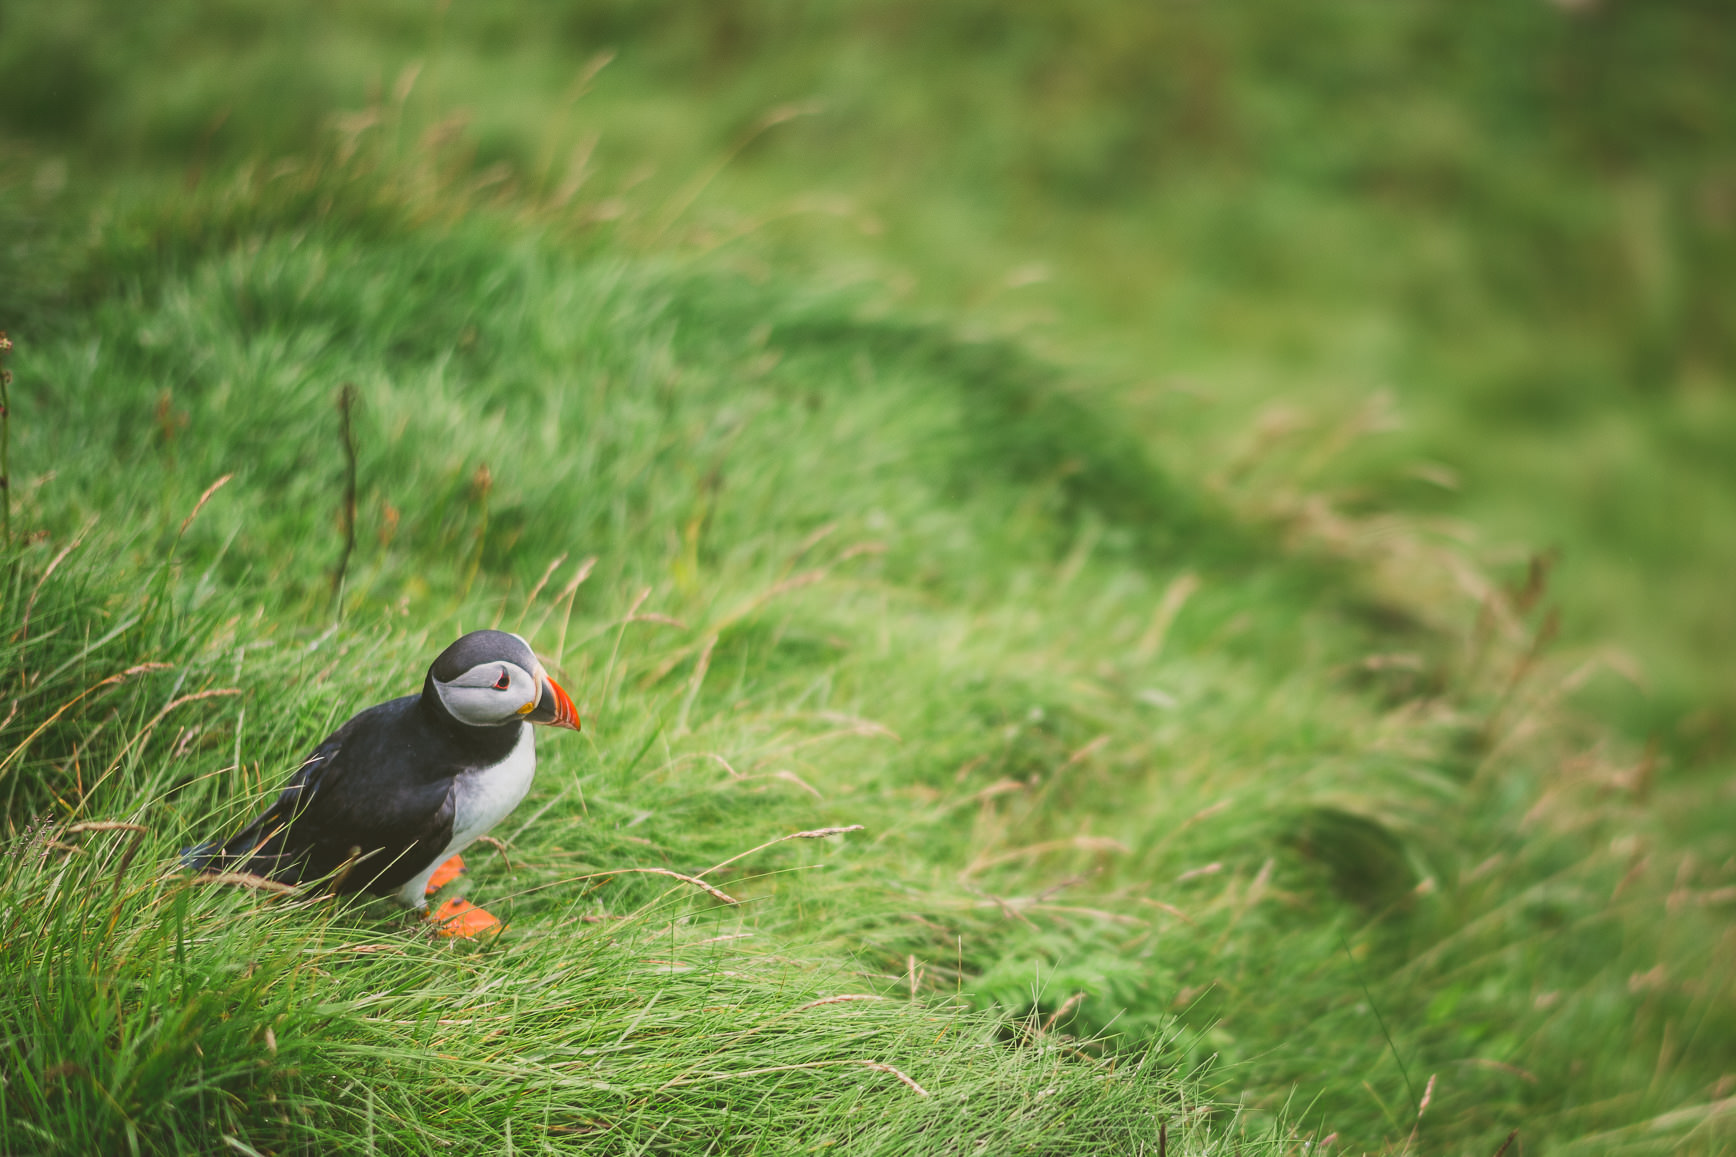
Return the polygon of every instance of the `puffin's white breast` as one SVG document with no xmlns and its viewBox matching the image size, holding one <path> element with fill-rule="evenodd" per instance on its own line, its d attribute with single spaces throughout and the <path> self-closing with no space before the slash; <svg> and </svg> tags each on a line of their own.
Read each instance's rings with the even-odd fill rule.
<svg viewBox="0 0 1736 1157">
<path fill-rule="evenodd" d="M 515 809 L 527 793 L 534 777 L 536 765 L 534 726 L 522 725 L 521 735 L 516 745 L 500 763 L 461 774 L 457 779 L 452 843 L 446 855 L 456 854 L 478 837 L 485 834 Z"/>
<path fill-rule="evenodd" d="M 428 879 L 451 856 L 458 854 L 512 812 L 528 792 L 536 769 L 534 726 L 522 724 L 521 737 L 507 756 L 499 763 L 460 774 L 455 783 L 453 834 L 447 846 L 426 869 L 404 885 L 397 894 L 399 900 L 410 907 L 425 908 L 427 903 L 425 892 Z"/>
</svg>

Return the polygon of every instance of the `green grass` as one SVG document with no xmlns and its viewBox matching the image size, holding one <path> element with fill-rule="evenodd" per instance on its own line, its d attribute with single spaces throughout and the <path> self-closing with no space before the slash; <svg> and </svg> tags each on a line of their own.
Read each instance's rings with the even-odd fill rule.
<svg viewBox="0 0 1736 1157">
<path fill-rule="evenodd" d="M 1539 427 L 1485 421 L 1468 397 L 1500 375 L 1459 347 L 1423 354 L 1429 310 L 1368 304 L 1451 237 L 1331 192 L 1333 149 L 1294 156 L 1265 189 L 1210 165 L 1189 182 L 1104 166 L 1135 128 L 1078 133 L 1105 97 L 1081 92 L 1077 118 L 1007 130 L 1023 81 L 1045 34 L 1094 60 L 1101 24 L 984 43 L 955 73 L 891 84 L 872 20 L 692 25 L 650 8 L 575 27 L 540 6 L 426 16 L 380 3 L 317 22 L 282 9 L 5 8 L 90 86 L 83 110 L 10 56 L 8 236 L 0 298 L 14 337 L 12 547 L 4 581 L 0 798 L 11 826 L 0 925 L 0 1147 L 18 1152 L 624 1151 L 1146 1152 L 1299 1151 L 1490 1153 L 1517 1127 L 1529 1151 L 1721 1153 L 1729 1147 L 1736 994 L 1727 966 L 1731 863 L 1720 748 L 1674 729 L 1722 692 L 1678 626 L 1648 644 L 1674 664 L 1668 711 L 1601 692 L 1585 645 L 1615 591 L 1673 564 L 1683 623 L 1706 624 L 1722 540 L 1668 527 L 1624 570 L 1647 528 L 1575 530 L 1596 563 L 1565 578 L 1571 648 L 1553 647 L 1549 598 L 1514 559 L 1465 543 L 1449 514 L 1536 536 L 1501 486 L 1540 488 L 1538 510 L 1575 515 L 1572 467 L 1591 446 L 1654 468 L 1694 405 L 1712 416 L 1684 433 L 1720 446 L 1722 402 L 1686 392 L 1573 423 L 1548 455 Z M 304 752 L 357 708 L 415 687 L 430 656 L 460 630 L 491 623 L 523 631 L 578 700 L 585 732 L 544 738 L 538 785 L 468 886 L 510 929 L 482 950 L 435 943 L 401 913 L 197 886 L 173 869 L 175 850 L 251 813 Z M 1566 326 L 1521 340 L 1480 264 L 1448 316 L 1520 363 L 1598 314 L 1563 287 L 1535 286 Z M 344 460 L 335 400 L 356 386 L 360 543 L 334 607 Z M 1303 71 L 1232 90 L 1261 116 L 1307 116 L 1322 77 Z M 1397 367 L 1417 432 L 1395 440 L 1355 387 Z M 830 86 L 827 115 L 777 125 L 722 163 L 768 104 Z M 1444 446 L 1485 491 L 1444 506 L 1412 468 Z M 1054 264 L 1044 321 L 992 283 L 1037 255 Z M 1262 58 L 1285 32 L 1201 18 L 1195 39 Z M 1184 283 L 1160 290 L 1133 258 L 1197 235 Z M 828 157 L 854 198 L 816 215 L 791 199 Z M 1712 450 L 1656 473 L 1657 494 L 1703 496 Z M 148 77 L 118 48 L 121 32 L 181 54 L 181 68 Z M 381 98 L 370 127 L 310 139 L 333 108 L 362 108 L 370 75 Z M 1417 30 L 1367 19 L 1368 60 L 1404 60 Z M 623 48 L 592 96 L 562 104 L 580 65 L 606 42 Z M 474 128 L 441 146 L 416 143 L 460 96 L 475 97 Z M 564 191 L 564 157 L 594 127 L 604 131 L 587 183 Z M 986 34 L 968 21 L 914 47 L 906 70 Z M 983 83 L 975 135 L 931 122 Z M 758 849 L 708 876 L 735 904 L 638 867 L 692 874 Z M 1294 414 L 1260 410 L 1281 368 Z M 858 833 L 758 846 L 794 832 L 861 824 Z M 1505 201 L 1479 219 L 1530 237 Z M 1713 324 L 1685 348 L 1720 366 Z M 391 80 L 413 55 L 429 63 L 395 98 Z M 1093 219 L 1063 244 L 1036 235 Z M 1464 146 L 1476 174 L 1501 156 Z M 1335 164 L 1381 151 L 1351 140 Z"/>
<path fill-rule="evenodd" d="M 1129 1149 L 1167 1122 L 1177 1140 L 1204 1132 L 1178 1115 L 1185 1093 L 1136 1055 L 1116 1070 L 1050 1038 L 1013 1050 L 996 1036 L 996 1022 L 941 1006 L 847 991 L 853 978 L 831 969 L 804 968 L 734 941 L 736 923 L 653 900 L 603 926 L 580 923 L 591 904 L 568 895 L 543 909 L 540 933 L 521 925 L 503 947 L 471 955 L 316 902 L 266 903 L 127 868 L 105 836 L 85 836 L 86 852 L 63 864 L 38 832 L 13 850 L 6 883 L 14 893 L 40 898 L 26 929 L 8 922 L 7 953 L 37 983 L 34 1024 L 9 1023 L 7 1147 L 14 1152 L 237 1151 L 510 1151 L 572 1146 L 590 1151 L 702 1150 L 725 1137 L 731 1150 L 783 1150 L 845 1144 L 864 1151 L 903 1151 L 966 1139 L 1000 1151 Z"/>
<path fill-rule="evenodd" d="M 1565 638 L 1577 646 L 1619 645 L 1646 671 L 1644 695 L 1614 684 L 1589 689 L 1589 706 L 1696 772 L 1727 761 L 1736 622 L 1721 591 L 1731 554 L 1732 317 L 1724 287 L 1735 259 L 1725 143 L 1736 130 L 1727 14 L 1703 0 L 1647 5 L 1269 3 L 1246 11 L 1101 5 L 715 3 L 698 10 L 646 0 L 581 6 L 529 0 L 440 11 L 384 0 L 331 12 L 295 5 L 12 1 L 3 7 L 4 122 L 23 149 L 11 185 L 77 198 L 91 182 L 153 168 L 193 182 L 234 162 L 298 154 L 330 127 L 406 146 L 458 133 L 447 166 L 540 201 L 568 224 L 606 217 L 636 243 L 711 248 L 747 267 L 801 270 L 820 282 L 873 280 L 886 295 L 1019 337 L 1066 363 L 1102 369 L 1096 391 L 1185 433 L 1165 454 L 1175 468 L 1202 473 L 1261 407 L 1341 413 L 1387 391 L 1403 424 L 1338 463 L 1330 482 L 1354 501 L 1470 520 L 1494 553 L 1558 548 Z M 805 113 L 756 132 L 775 109 Z"/>
</svg>

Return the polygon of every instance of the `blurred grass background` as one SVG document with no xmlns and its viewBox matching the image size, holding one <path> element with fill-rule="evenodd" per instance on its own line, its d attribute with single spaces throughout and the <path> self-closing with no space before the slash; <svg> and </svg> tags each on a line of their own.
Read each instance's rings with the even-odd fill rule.
<svg viewBox="0 0 1736 1157">
<path fill-rule="evenodd" d="M 96 514 L 105 552 L 151 574 L 200 491 L 238 467 L 235 505 L 193 524 L 169 596 L 312 634 L 326 607 L 332 389 L 359 380 L 369 478 L 351 612 L 409 678 L 442 629 L 520 597 L 559 550 L 599 553 L 602 605 L 576 619 L 593 712 L 616 730 L 594 762 L 556 762 L 689 871 L 729 853 L 751 817 L 859 822 L 898 835 L 857 861 L 876 899 L 816 885 L 763 930 L 891 979 L 906 956 L 937 970 L 955 934 L 954 988 L 1014 1014 L 1063 1015 L 1149 1041 L 1175 1030 L 1177 1063 L 1221 1057 L 1213 1088 L 1278 1117 L 1292 1089 L 1317 1098 L 1313 1118 L 1369 1149 L 1486 1153 L 1515 1125 L 1560 1149 L 1723 1152 L 1732 1088 L 1729 898 L 1736 701 L 1736 298 L 1736 38 L 1724 6 L 1709 3 L 807 4 L 23 3 L 0 3 L 0 321 L 19 338 L 14 500 L 46 563 Z M 684 680 L 707 636 L 744 697 L 884 719 L 908 754 L 802 765 L 789 773 L 850 807 L 735 812 L 636 780 L 630 755 L 659 747 L 659 777 L 692 754 L 659 728 L 726 707 Z M 891 542 L 863 589 L 730 639 L 732 606 L 788 576 L 778 560 L 836 521 L 854 541 Z M 639 584 L 671 592 L 659 609 L 714 632 L 626 659 L 635 683 L 594 683 Z M 1230 882 L 1163 935 L 1158 963 L 1120 935 L 1146 888 L 1208 864 Z M 254 707 L 278 766 L 371 691 L 348 675 L 281 713 Z M 3 784 L 15 820 L 59 796 L 69 821 L 97 805 L 59 788 L 96 718 L 29 755 L 48 788 Z M 1064 872 L 1092 879 L 1066 927 L 1029 926 L 971 890 L 1039 894 Z M 246 646 L 217 620 L 129 644 L 128 663 Z M 1407 1140 L 1424 1062 L 1445 1064 L 1434 1132 Z M 1560 613 L 1549 692 L 1520 701 L 1551 606 Z M 220 794 L 180 789 L 174 822 L 196 831 Z M 580 849 L 594 867 L 635 854 L 629 840 L 593 835 Z M 1056 768 L 1092 768 L 1091 786 L 1017 787 Z M 11 726 L 22 739 L 53 709 L 42 689 Z M 95 574 L 105 606 L 124 606 L 127 582 Z M 165 766 L 216 770 L 193 743 Z M 903 904 L 936 926 L 891 932 Z M 715 747 L 770 742 L 750 724 Z M 9 613 L 35 598 L 14 578 Z"/>
<path fill-rule="evenodd" d="M 1720 3 L 1270 3 L 1232 10 L 1199 4 L 565 3 L 301 5 L 168 3 L 145 9 L 76 1 L 5 6 L 5 121 L 37 166 L 13 181 L 48 192 L 139 167 L 197 177 L 205 165 L 288 154 L 404 82 L 410 134 L 459 117 L 475 170 L 550 198 L 586 174 L 640 192 L 604 210 L 646 214 L 649 235 L 719 245 L 750 231 L 758 261 L 803 261 L 841 279 L 874 274 L 922 304 L 1025 330 L 1032 340 L 1096 362 L 1159 421 L 1220 438 L 1267 404 L 1330 412 L 1388 393 L 1404 426 L 1337 470 L 1347 489 L 1394 459 L 1427 463 L 1366 500 L 1467 518 L 1497 550 L 1559 549 L 1568 637 L 1619 643 L 1645 672 L 1645 694 L 1611 690 L 1597 704 L 1690 765 L 1728 752 L 1736 614 L 1723 582 L 1736 568 L 1735 305 L 1726 289 L 1736 257 L 1736 50 Z M 698 216 L 662 221 L 725 156 Z"/>
</svg>

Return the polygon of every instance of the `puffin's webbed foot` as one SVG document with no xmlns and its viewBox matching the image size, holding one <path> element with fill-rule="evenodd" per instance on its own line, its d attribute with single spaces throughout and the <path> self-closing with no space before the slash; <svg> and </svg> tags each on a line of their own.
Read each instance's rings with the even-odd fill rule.
<svg viewBox="0 0 1736 1157">
<path fill-rule="evenodd" d="M 425 895 L 432 896 L 464 872 L 466 866 L 461 856 L 455 855 L 446 860 L 430 877 L 425 887 Z"/>
<path fill-rule="evenodd" d="M 497 917 L 463 899 L 449 899 L 428 917 L 435 927 L 436 934 L 445 937 L 473 939 L 490 937 L 499 933 L 503 926 Z"/>
</svg>

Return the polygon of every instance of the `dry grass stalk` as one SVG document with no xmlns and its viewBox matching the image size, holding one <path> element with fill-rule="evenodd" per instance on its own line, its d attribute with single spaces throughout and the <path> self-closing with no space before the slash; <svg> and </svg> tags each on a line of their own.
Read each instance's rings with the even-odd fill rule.
<svg viewBox="0 0 1736 1157">
<path fill-rule="evenodd" d="M 498 838 L 487 835 L 476 837 L 473 843 L 490 846 L 500 854 L 508 871 L 511 872 L 515 870 L 508 854 L 506 845 Z"/>
<path fill-rule="evenodd" d="M 1559 631 L 1560 621 L 1559 612 L 1552 608 L 1545 616 L 1532 637 L 1529 647 L 1520 655 L 1482 730 L 1483 746 L 1492 751 L 1504 745 L 1496 742 L 1503 721 L 1525 680 L 1538 666 L 1544 652 L 1554 640 Z M 1486 773 L 1490 761 L 1486 756 L 1476 773 L 1478 779 Z"/>
<path fill-rule="evenodd" d="M 92 517 L 79 531 L 71 542 L 60 551 L 38 579 L 26 604 L 20 628 L 15 637 L 20 643 L 28 639 L 29 627 L 32 613 L 43 586 L 61 564 L 82 542 L 88 533 L 96 524 L 98 518 Z M 27 682 L 27 678 L 20 681 Z"/>
<path fill-rule="evenodd" d="M 1406 1152 L 1416 1143 L 1421 1120 L 1431 1101 L 1435 1087 L 1438 1074 L 1431 1074 L 1419 1103 L 1415 1121 L 1405 1144 Z"/>
<path fill-rule="evenodd" d="M 787 756 L 803 748 L 852 736 L 889 738 L 895 742 L 902 742 L 901 737 L 894 731 L 874 721 L 863 720 L 846 727 L 809 736 L 786 743 L 767 747 L 761 754 L 761 763 L 780 756 Z"/>
<path fill-rule="evenodd" d="M 1177 918 L 1190 925 L 1196 924 L 1184 911 L 1172 905 L 1146 897 L 1136 897 L 1136 902 L 1155 908 Z"/>
<path fill-rule="evenodd" d="M 736 906 L 741 902 L 700 878 L 662 868 L 648 867 L 606 870 L 561 878 L 521 889 L 501 899 L 513 899 L 559 887 L 594 880 L 605 880 L 624 874 L 646 874 L 667 876 L 698 887 L 720 901 Z M 648 906 L 630 916 L 581 916 L 581 920 L 588 923 L 615 920 L 633 919 L 649 910 Z"/>
<path fill-rule="evenodd" d="M 653 587 L 642 588 L 631 604 L 625 616 L 619 620 L 615 641 L 603 674 L 600 700 L 608 703 L 615 670 L 627 626 L 637 619 L 639 610 L 653 592 Z"/>
<path fill-rule="evenodd" d="M 148 829 L 140 824 L 122 821 L 87 821 L 68 826 L 64 832 L 69 835 L 91 832 L 124 832 L 131 836 L 115 868 L 110 899 L 118 898 L 127 870 L 144 845 Z"/>
<path fill-rule="evenodd" d="M 1532 737 L 1545 733 L 1551 724 L 1559 719 L 1559 707 L 1596 675 L 1604 671 L 1622 672 L 1619 657 L 1603 652 L 1579 664 L 1551 686 L 1541 690 L 1518 713 L 1516 717 L 1489 745 L 1478 768 L 1478 776 L 1486 776 L 1497 760 Z M 1496 710 L 1497 714 L 1510 708 L 1512 704 L 1504 699 Z M 1493 714 L 1485 730 L 1485 738 L 1490 737 L 1495 719 Z"/>
<path fill-rule="evenodd" d="M 828 577 L 830 568 L 815 568 L 780 580 L 759 594 L 747 598 L 710 624 L 712 635 L 718 635 L 780 595 L 820 582 Z M 691 654 L 694 648 L 704 644 L 695 643 L 677 650 L 645 676 L 644 685 L 654 684 L 665 677 Z"/>
<path fill-rule="evenodd" d="M 1474 1057 L 1465 1059 L 1462 1063 L 1489 1070 L 1506 1073 L 1516 1077 L 1532 1085 L 1539 1084 L 1539 1078 L 1534 1074 L 1520 1067 L 1488 1058 Z"/>
<path fill-rule="evenodd" d="M 241 887 L 253 890 L 271 892 L 276 894 L 291 895 L 296 892 L 296 887 L 251 873 L 243 872 L 222 872 L 218 873 L 203 873 L 193 878 L 195 884 L 210 884 Z"/>
<path fill-rule="evenodd" d="M 817 101 L 780 104 L 768 110 L 740 135 L 720 157 L 669 198 L 650 232 L 648 245 L 655 246 L 675 223 L 734 159 L 756 139 L 770 129 L 794 119 L 818 113 L 822 107 Z"/>
<path fill-rule="evenodd" d="M 542 575 L 530 591 L 526 599 L 524 613 L 528 613 L 534 605 L 537 598 L 555 572 L 568 556 L 566 552 L 562 552 L 550 562 Z"/>
<path fill-rule="evenodd" d="M 840 994 L 833 996 L 819 999 L 797 1006 L 789 1011 L 793 1013 L 821 1006 L 848 1002 L 871 1001 L 884 1002 L 890 998 L 873 994 Z"/>
<path fill-rule="evenodd" d="M 623 874 L 653 874 L 667 876 L 696 886 L 720 901 L 736 906 L 741 902 L 700 878 L 683 874 L 667 869 L 648 867 L 611 870 L 592 874 L 577 879 L 599 878 Z"/>
<path fill-rule="evenodd" d="M 1069 755 L 1067 759 L 1056 774 L 1086 760 L 1106 745 L 1110 741 L 1111 735 L 1106 733 L 1096 737 Z"/>
<path fill-rule="evenodd" d="M 1251 909 L 1263 899 L 1270 882 L 1275 865 L 1275 860 L 1269 857 L 1264 863 L 1218 939 L 1214 948 L 1214 954 L 1221 953 L 1231 934 Z"/>
<path fill-rule="evenodd" d="M 1157 844 L 1155 851 L 1160 852 L 1168 848 L 1175 838 L 1191 827 L 1229 808 L 1232 803 L 1232 799 L 1223 799 L 1197 811 L 1181 824 L 1167 832 Z"/>
<path fill-rule="evenodd" d="M 551 606 L 530 632 L 533 636 L 538 634 L 555 607 L 566 604 L 566 611 L 556 652 L 556 668 L 562 667 L 572 604 L 578 589 L 590 575 L 598 560 L 594 555 L 579 563 L 574 575 L 562 589 Z"/>
<path fill-rule="evenodd" d="M 709 669 L 712 656 L 720 636 L 714 632 L 706 640 L 701 651 L 677 716 L 673 734 L 677 736 L 686 734 L 689 729 L 688 723 L 691 710 L 700 692 Z"/>
<path fill-rule="evenodd" d="M 1021 899 L 1012 902 L 1035 912 L 1047 912 L 1085 916 L 1129 927 L 1144 928 L 1149 927 L 1149 923 L 1138 918 L 1093 907 L 1051 904 L 1033 900 L 1028 902 Z"/>
<path fill-rule="evenodd" d="M 1065 1002 L 1044 1020 L 1041 1031 L 1046 1033 L 1060 1020 L 1068 1013 L 1075 1009 L 1083 1000 L 1086 994 L 1082 992 L 1078 992 L 1069 997 Z"/>
<path fill-rule="evenodd" d="M 824 796 L 814 787 L 795 773 L 787 769 L 780 769 L 762 776 L 751 776 L 742 778 L 770 778 L 790 783 L 812 795 L 817 799 L 823 800 Z"/>
<path fill-rule="evenodd" d="M 973 906 L 978 908 L 993 907 L 998 908 L 1006 918 L 1016 920 L 1032 930 L 1037 931 L 1037 925 L 1021 912 L 1018 906 L 1004 898 L 989 893 L 977 892 L 985 898 Z"/>
<path fill-rule="evenodd" d="M 1188 600 L 1200 587 L 1198 576 L 1187 571 L 1173 579 L 1167 586 L 1149 625 L 1136 646 L 1135 655 L 1141 662 L 1148 662 L 1159 656 L 1171 626 Z"/>
<path fill-rule="evenodd" d="M 10 768 L 14 761 L 30 743 L 75 705 L 101 688 L 119 683 L 134 675 L 169 668 L 171 664 L 161 663 L 145 663 L 130 667 L 121 672 L 99 681 L 64 703 L 8 753 L 4 759 L 0 759 L 0 778 Z"/>
<path fill-rule="evenodd" d="M 796 774 L 786 769 L 760 774 L 742 774 L 723 756 L 714 752 L 698 752 L 679 756 L 640 777 L 640 782 L 644 782 L 664 771 L 670 770 L 684 763 L 708 759 L 713 761 L 723 768 L 730 782 L 745 782 L 764 779 L 775 779 L 790 783 L 820 799 L 824 798 L 820 792 Z"/>
<path fill-rule="evenodd" d="M 863 1062 L 865 1067 L 875 1071 L 884 1072 L 892 1075 L 919 1095 L 926 1098 L 931 1095 L 910 1077 L 892 1065 L 873 1062 Z"/>
<path fill-rule="evenodd" d="M 790 569 L 815 546 L 835 532 L 839 526 L 839 522 L 833 521 L 824 524 L 808 534 L 801 542 L 786 562 L 785 567 L 786 573 Z"/>
<path fill-rule="evenodd" d="M 331 892 L 336 893 L 340 891 L 343 884 L 347 879 L 362 856 L 360 847 L 352 846 L 348 855 L 332 878 L 329 887 Z"/>
<path fill-rule="evenodd" d="M 1112 838 L 1082 835 L 1044 842 L 986 857 L 980 857 L 967 866 L 963 874 L 966 878 L 989 868 L 1026 859 L 1031 859 L 1056 851 L 1070 849 L 1106 854 L 1112 853 L 1127 854 L 1131 851 L 1125 844 Z"/>
<path fill-rule="evenodd" d="M 719 627 L 731 625 L 765 604 L 782 595 L 822 581 L 828 576 L 829 570 L 824 567 L 801 572 L 779 581 L 758 595 L 751 597 L 725 616 Z"/>
<path fill-rule="evenodd" d="M 71 825 L 64 830 L 69 834 L 88 832 L 119 831 L 127 831 L 143 834 L 149 830 L 141 824 L 119 821 L 87 821 Z"/>
<path fill-rule="evenodd" d="M 161 709 L 142 730 L 126 743 L 86 794 L 86 799 L 118 769 L 129 752 L 137 745 L 142 747 L 165 717 L 176 708 L 189 703 L 207 699 L 232 696 L 242 694 L 242 688 L 218 688 L 188 694 L 172 700 Z"/>
<path fill-rule="evenodd" d="M 729 776 L 728 783 L 749 783 L 755 780 L 777 780 L 794 785 L 816 799 L 825 799 L 814 785 L 787 768 L 782 768 L 757 775 L 741 775 L 726 759 L 715 752 L 706 751 L 688 756 L 678 756 L 652 771 L 647 771 L 640 778 L 642 783 L 657 773 L 694 759 L 715 759 Z"/>
<path fill-rule="evenodd" d="M 744 858 L 782 842 L 795 839 L 822 839 L 863 830 L 865 825 L 855 824 L 846 826 L 817 829 L 793 833 L 773 839 L 730 858 L 699 873 L 701 877 L 708 875 Z"/>
<path fill-rule="evenodd" d="M 708 757 L 714 760 L 721 765 L 732 778 L 747 778 L 737 771 L 722 755 L 715 753 L 703 753 L 702 757 Z"/>
<path fill-rule="evenodd" d="M 976 802 L 983 803 L 1001 795 L 1025 790 L 1028 785 L 1024 782 L 1008 778 L 1003 778 L 979 790 L 969 797 L 968 802 Z"/>
<path fill-rule="evenodd" d="M 308 955 L 318 956 L 345 953 L 364 955 L 381 953 L 393 955 L 402 955 L 405 950 L 401 945 L 389 944 L 373 944 L 356 942 L 343 944 L 330 948 L 316 948 L 303 950 Z"/>
<path fill-rule="evenodd" d="M 737 1043 L 768 1029 L 799 1012 L 825 1005 L 866 1001 L 871 1002 L 889 1002 L 891 998 L 870 994 L 841 994 L 830 997 L 822 998 L 785 1010 L 777 1015 L 738 1034 L 734 1034 L 733 1038 Z M 689 1067 L 686 1071 L 691 1074 L 701 1061 Z"/>
<path fill-rule="evenodd" d="M 845 826 L 832 827 L 796 832 L 780 839 L 815 839 L 828 838 L 857 831 L 864 830 L 864 825 L 856 824 Z"/>
<path fill-rule="evenodd" d="M 175 708 L 187 703 L 212 698 L 242 694 L 242 690 L 238 688 L 219 688 L 188 694 L 174 699 L 159 712 L 157 718 L 159 720 Z"/>
<path fill-rule="evenodd" d="M 183 521 L 177 533 L 177 539 L 183 534 L 198 515 L 206 504 L 220 488 L 227 484 L 234 477 L 233 473 L 224 475 L 212 483 L 201 495 L 190 512 Z"/>
<path fill-rule="evenodd" d="M 785 1065 L 771 1066 L 733 1072 L 708 1074 L 699 1077 L 677 1078 L 660 1087 L 659 1091 L 673 1087 L 711 1081 L 766 1075 L 774 1073 L 818 1069 L 843 1066 L 861 1067 L 890 1074 L 919 1095 L 925 1097 L 931 1096 L 924 1088 L 906 1074 L 894 1066 L 878 1062 L 852 1059 L 848 1060 L 819 1061 Z"/>
</svg>

